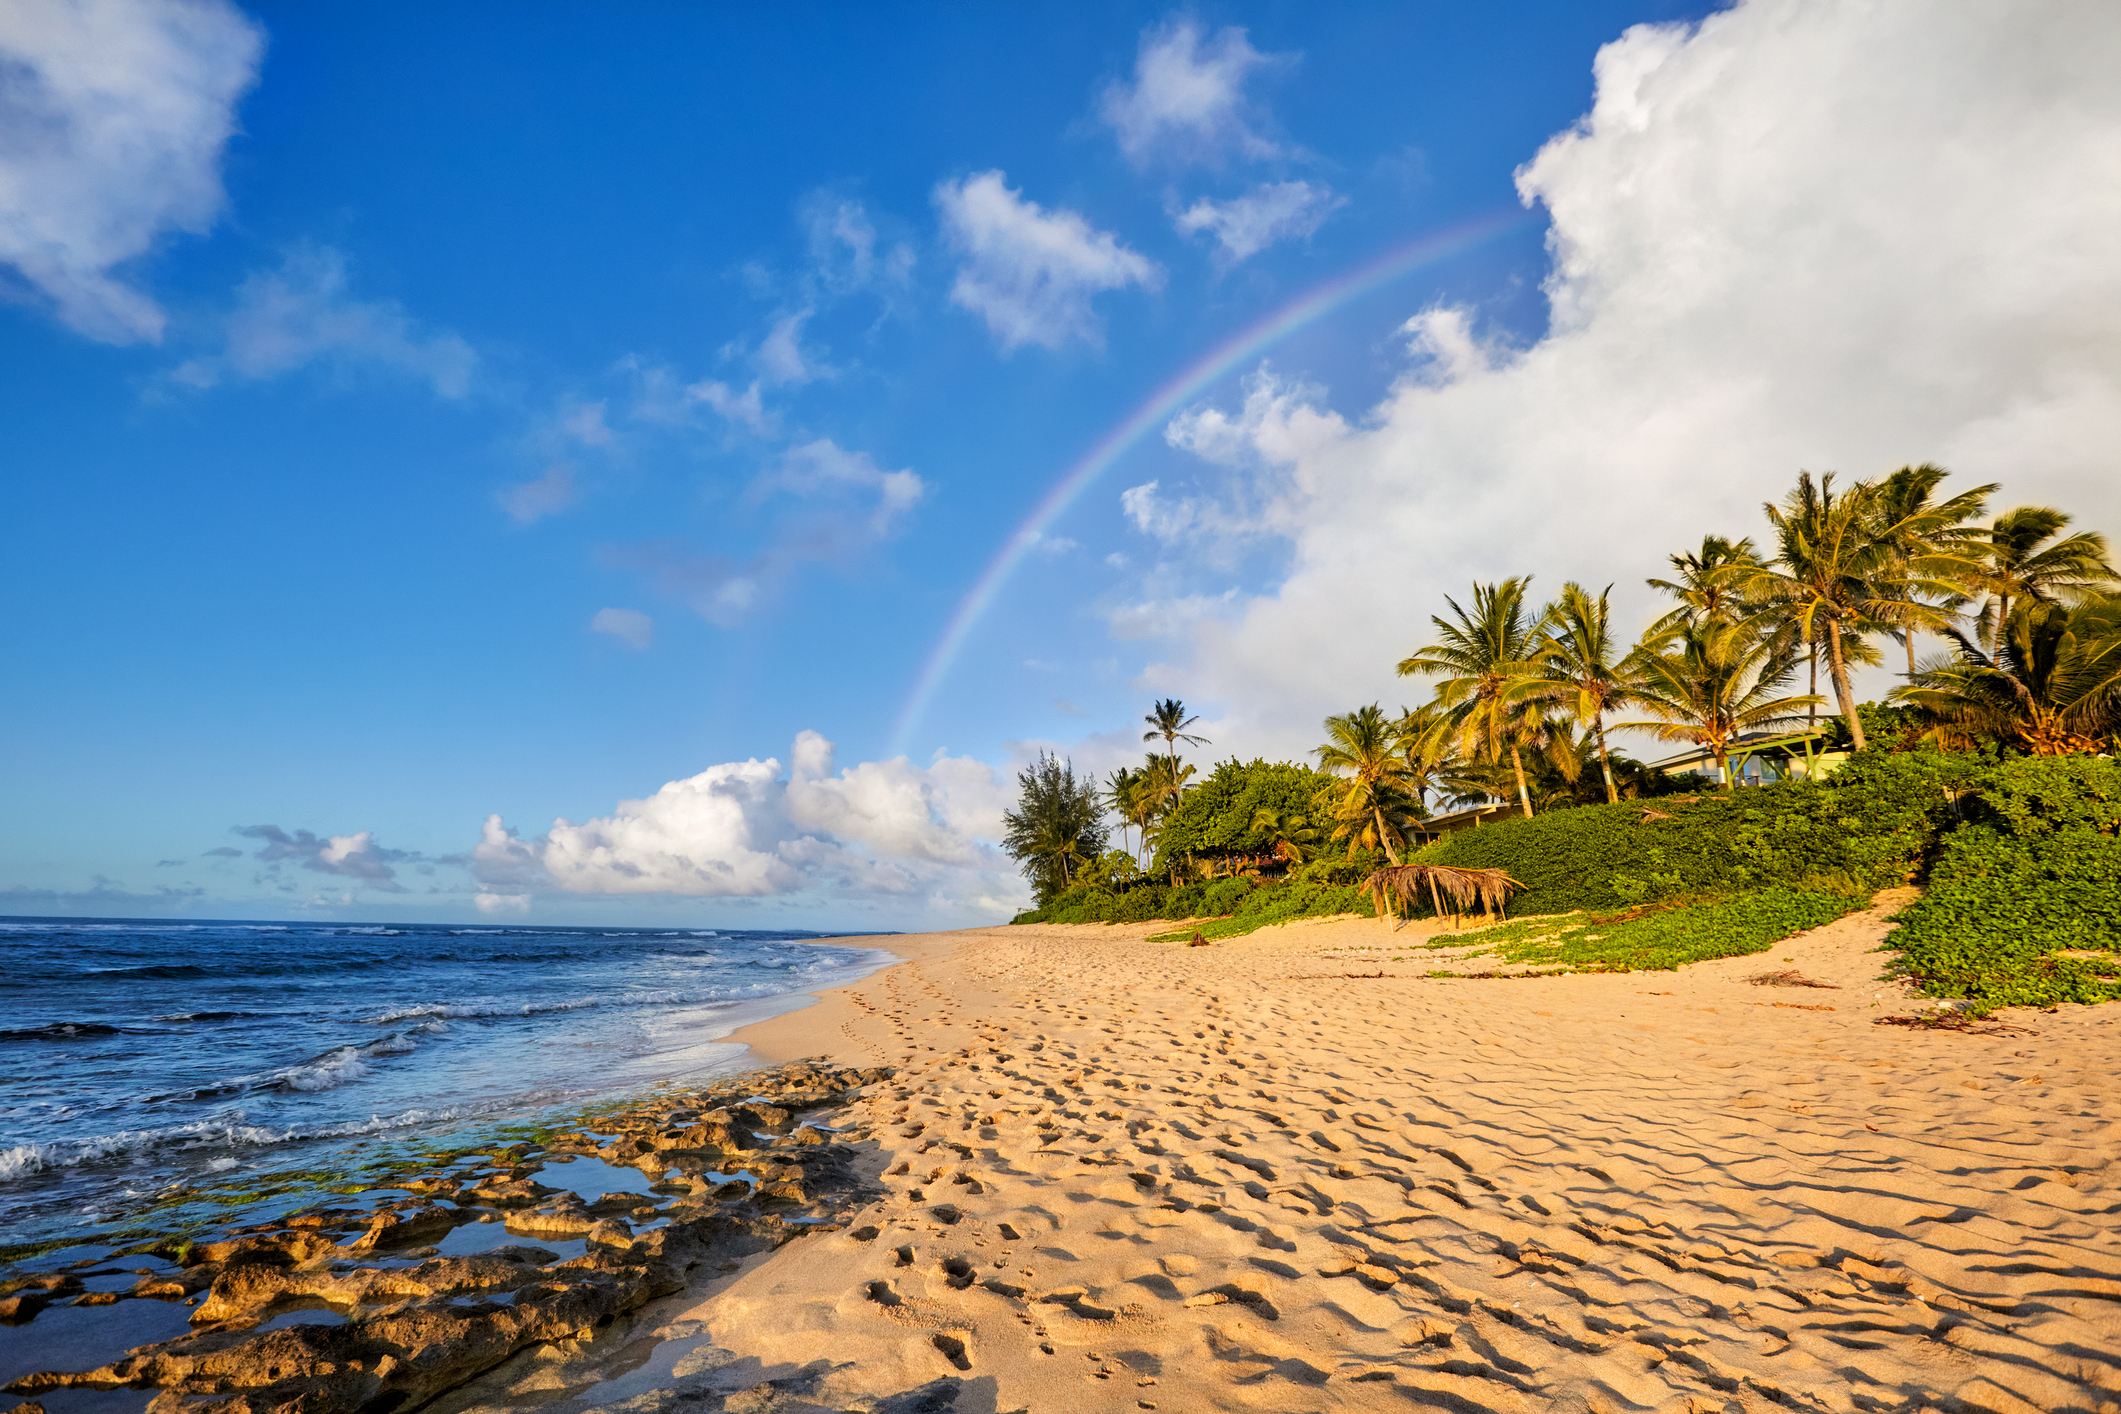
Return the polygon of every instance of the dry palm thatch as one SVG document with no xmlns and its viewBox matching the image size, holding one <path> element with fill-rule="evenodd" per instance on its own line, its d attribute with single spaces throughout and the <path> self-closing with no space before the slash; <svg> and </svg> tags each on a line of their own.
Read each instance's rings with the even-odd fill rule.
<svg viewBox="0 0 2121 1414">
<path fill-rule="evenodd" d="M 1449 913 L 1456 928 L 1462 915 L 1475 903 L 1485 917 L 1503 917 L 1510 891 L 1526 887 L 1501 869 L 1469 869 L 1427 864 L 1408 864 L 1377 869 L 1364 880 L 1361 888 L 1374 898 L 1379 916 L 1391 925 L 1397 916 L 1395 902 L 1418 908 L 1424 892 L 1438 919 Z"/>
</svg>

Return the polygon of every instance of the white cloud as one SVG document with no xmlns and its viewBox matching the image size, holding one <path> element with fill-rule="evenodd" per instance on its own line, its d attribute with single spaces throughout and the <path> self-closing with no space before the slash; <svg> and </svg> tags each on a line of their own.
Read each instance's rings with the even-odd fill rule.
<svg viewBox="0 0 2121 1414">
<path fill-rule="evenodd" d="M 759 350 L 758 361 L 768 379 L 777 384 L 798 384 L 828 375 L 833 371 L 806 355 L 801 345 L 802 324 L 813 316 L 814 310 L 805 308 L 784 316 L 776 321 Z"/>
<path fill-rule="evenodd" d="M 1142 35 L 1132 84 L 1114 83 L 1101 95 L 1099 110 L 1128 159 L 1139 167 L 1155 162 L 1212 163 L 1233 152 L 1254 160 L 1281 156 L 1283 150 L 1253 129 L 1257 117 L 1243 90 L 1251 73 L 1284 60 L 1252 49 L 1242 28 L 1226 27 L 1204 40 L 1200 26 L 1192 19 L 1176 19 Z"/>
<path fill-rule="evenodd" d="M 1170 494 L 1157 479 L 1121 493 L 1121 506 L 1138 531 L 1213 563 L 1225 563 L 1232 551 L 1266 533 L 1287 533 L 1295 523 L 1289 519 L 1289 472 L 1307 453 L 1346 430 L 1338 419 L 1318 414 L 1313 405 L 1324 394 L 1312 385 L 1282 380 L 1263 366 L 1245 381 L 1245 405 L 1235 417 L 1211 405 L 1194 406 L 1174 418 L 1165 429 L 1165 442 L 1223 470 L 1211 490 L 1195 494 Z"/>
<path fill-rule="evenodd" d="M 539 849 L 518 837 L 517 832 L 505 825 L 500 814 L 490 814 L 483 824 L 481 838 L 471 852 L 471 870 L 477 881 L 494 889 L 515 893 L 549 887 L 550 881 L 545 871 Z"/>
<path fill-rule="evenodd" d="M 559 417 L 559 429 L 568 437 L 584 446 L 607 447 L 615 443 L 616 435 L 605 421 L 606 401 L 599 401 L 575 404 Z"/>
<path fill-rule="evenodd" d="M 502 894 L 482 891 L 474 895 L 474 904 L 483 916 L 521 916 L 528 913 L 532 899 L 525 895 Z"/>
<path fill-rule="evenodd" d="M 186 361 L 168 374 L 172 381 L 195 388 L 210 388 L 230 377 L 260 380 L 279 376 L 320 360 L 346 370 L 363 365 L 387 369 L 428 381 L 439 396 L 461 399 L 468 391 L 477 356 L 467 343 L 453 333 L 424 331 L 394 300 L 362 301 L 349 297 L 344 256 L 329 247 L 301 247 L 289 253 L 279 270 L 252 274 L 238 289 L 236 308 L 223 321 L 224 347 L 220 353 Z"/>
<path fill-rule="evenodd" d="M 615 637 L 635 650 L 644 650 L 651 646 L 653 635 L 653 622 L 650 616 L 637 610 L 607 607 L 598 611 L 589 624 L 591 631 Z"/>
<path fill-rule="evenodd" d="M 543 840 L 523 841 L 490 816 L 472 856 L 474 876 L 497 897 L 520 897 L 539 890 L 581 894 L 662 894 L 717 897 L 815 896 L 845 900 L 891 900 L 939 911 L 990 917 L 1018 905 L 1024 892 L 1013 867 L 989 842 L 998 832 L 1008 784 L 993 768 L 967 758 L 941 757 L 925 768 L 900 758 L 834 770 L 834 747 L 821 736 L 807 731 L 797 736 L 786 775 L 776 759 L 724 763 L 667 784 L 647 799 L 622 801 L 611 815 L 579 823 L 557 819 Z"/>
<path fill-rule="evenodd" d="M 766 434 L 773 430 L 773 421 L 763 408 L 760 381 L 754 379 L 742 394 L 734 392 L 728 384 L 718 380 L 703 380 L 688 387 L 685 391 L 689 400 L 705 403 L 726 420 L 744 425 L 755 433 Z"/>
<path fill-rule="evenodd" d="M 848 492 L 875 492 L 875 499 L 865 515 L 850 518 L 871 538 L 881 538 L 892 530 L 896 522 L 925 496 L 928 487 L 910 468 L 885 472 L 865 453 L 847 451 L 829 439 L 820 439 L 791 449 L 776 468 L 754 482 L 753 496 L 779 492 L 804 497 L 828 497 L 844 511 Z"/>
<path fill-rule="evenodd" d="M 900 240 L 880 251 L 878 230 L 861 202 L 822 191 L 813 193 L 802 203 L 801 214 L 806 228 L 814 278 L 829 293 L 842 294 L 860 290 L 887 290 L 908 284 L 916 258 L 912 245 Z"/>
<path fill-rule="evenodd" d="M 218 164 L 235 126 L 235 105 L 255 80 L 264 37 L 257 26 L 225 0 L 9 0 L 0 10 L 0 258 L 40 300 L 49 302 L 61 320 L 91 338 L 113 343 L 159 340 L 167 318 L 156 302 L 116 273 L 116 267 L 149 253 L 164 231 L 204 233 L 225 203 Z"/>
<path fill-rule="evenodd" d="M 1276 242 L 1310 236 L 1344 200 L 1324 185 L 1303 180 L 1262 184 L 1244 196 L 1221 202 L 1203 197 L 1175 217 L 1176 228 L 1183 234 L 1210 233 L 1220 246 L 1219 257 L 1227 264 L 1239 263 Z"/>
<path fill-rule="evenodd" d="M 745 560 L 723 554 L 700 554 L 668 541 L 605 550 L 606 562 L 650 573 L 660 591 L 687 604 L 712 623 L 730 628 L 765 603 L 773 591 L 804 565 L 822 563 L 846 566 L 892 533 L 927 493 L 927 484 L 912 470 L 883 471 L 868 454 L 845 450 L 829 439 L 821 439 L 790 449 L 774 467 L 756 479 L 746 496 L 754 504 L 790 497 L 796 504 L 780 519 L 767 546 Z"/>
<path fill-rule="evenodd" d="M 365 886 L 383 892 L 406 892 L 395 878 L 395 863 L 421 858 L 416 852 L 378 847 L 370 830 L 322 838 L 306 830 L 286 831 L 272 824 L 238 828 L 237 835 L 264 842 L 252 857 L 272 868 L 283 862 L 296 862 L 304 869 L 361 880 Z"/>
<path fill-rule="evenodd" d="M 540 477 L 502 489 L 496 497 L 505 512 L 519 524 L 527 524 L 565 509 L 578 499 L 574 466 L 561 462 L 550 465 Z"/>
<path fill-rule="evenodd" d="M 1079 213 L 1062 209 L 1050 213 L 1006 186 L 1002 172 L 990 171 L 938 187 L 935 194 L 947 235 L 963 262 L 952 290 L 952 301 L 982 317 L 1005 350 L 1029 343 L 1057 349 L 1072 339 L 1101 343 L 1102 327 L 1090 304 L 1094 294 L 1133 285 L 1154 291 L 1164 283 L 1162 269 L 1105 232 L 1096 231 Z"/>
<path fill-rule="evenodd" d="M 1253 456 L 1260 473 L 1242 485 L 1267 503 L 1230 512 L 1286 539 L 1287 574 L 1223 614 L 1136 614 L 1124 627 L 1168 635 L 1144 682 L 1229 709 L 1213 735 L 1238 751 L 1298 752 L 1315 743 L 1320 717 L 1369 700 L 1414 701 L 1425 689 L 1393 675 L 1392 662 L 1428 637 L 1427 616 L 1472 579 L 1536 572 L 1535 590 L 1614 581 L 1625 627 L 1653 607 L 1640 580 L 1705 532 L 1757 533 L 1761 501 L 1782 495 L 1800 467 L 1862 477 L 1926 459 L 1954 468 L 1956 485 L 2002 480 L 2005 503 L 2059 503 L 2088 527 L 2121 532 L 2121 483 L 2111 463 L 2121 426 L 2121 264 L 2112 257 L 2121 215 L 2121 9 L 2095 2 L 2034 7 L 1743 3 L 1689 28 L 1637 27 L 1599 53 L 1591 115 L 1547 144 L 1518 176 L 1522 193 L 1552 214 L 1551 329 L 1521 351 L 1482 343 L 1464 312 L 1432 309 L 1408 326 L 1419 365 L 1360 420 L 1335 417 L 1316 392 L 1261 400 L 1256 385 L 1241 415 L 1196 412 L 1172 436 L 1225 466 Z M 1160 501 L 1136 499 L 1153 529 Z"/>
</svg>

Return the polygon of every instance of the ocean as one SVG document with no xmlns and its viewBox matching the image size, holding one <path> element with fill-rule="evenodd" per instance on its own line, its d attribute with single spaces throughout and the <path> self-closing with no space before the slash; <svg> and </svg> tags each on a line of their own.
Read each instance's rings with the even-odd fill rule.
<svg viewBox="0 0 2121 1414">
<path fill-rule="evenodd" d="M 400 1145 L 429 1145 L 651 1089 L 660 1082 L 741 1069 L 744 1047 L 722 1039 L 739 1026 L 796 1006 L 799 994 L 854 979 L 889 961 L 889 954 L 788 932 L 647 929 L 0 918 L 0 1261 L 2 1272 L 30 1246 L 93 1247 L 140 1231 L 238 1219 L 253 1201 L 291 1209 L 363 1160 Z"/>
</svg>

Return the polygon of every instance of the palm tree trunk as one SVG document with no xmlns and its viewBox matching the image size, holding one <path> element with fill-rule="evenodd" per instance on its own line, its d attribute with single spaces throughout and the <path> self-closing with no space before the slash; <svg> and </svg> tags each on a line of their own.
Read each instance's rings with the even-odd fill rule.
<svg viewBox="0 0 2121 1414">
<path fill-rule="evenodd" d="M 1915 630 L 1911 624 L 1906 630 L 1904 635 L 1908 666 L 1908 675 L 1911 682 L 1917 672 L 1915 649 Z"/>
<path fill-rule="evenodd" d="M 1604 782 L 1609 804 L 1616 803 L 1619 799 L 1611 767 L 1601 713 L 1594 713 L 1594 730 L 1598 743 Z"/>
<path fill-rule="evenodd" d="M 1728 793 L 1734 789 L 1729 767 L 1727 749 L 1719 742 L 1711 748 L 1717 764 L 1719 781 L 1723 790 Z"/>
<path fill-rule="evenodd" d="M 1837 699 L 1856 750 L 1865 750 L 1867 745 L 1859 717 L 1856 712 L 1842 648 L 1840 622 L 1835 618 L 1828 618 L 1827 623 L 1829 668 Z"/>
<path fill-rule="evenodd" d="M 1397 867 L 1400 862 L 1394 849 L 1380 809 L 1373 804 L 1373 816 L 1377 825 L 1379 841 L 1385 851 L 1392 866 Z"/>
<path fill-rule="evenodd" d="M 1818 642 L 1814 639 L 1809 642 L 1809 680 L 1808 695 L 1817 698 L 1818 659 Z M 1813 701 L 1808 707 L 1808 729 L 1816 729 L 1817 702 Z"/>
<path fill-rule="evenodd" d="M 1521 750 L 1513 741 L 1511 749 L 1523 818 L 1532 818 L 1533 810 L 1530 802 L 1527 781 L 1521 758 Z"/>
</svg>

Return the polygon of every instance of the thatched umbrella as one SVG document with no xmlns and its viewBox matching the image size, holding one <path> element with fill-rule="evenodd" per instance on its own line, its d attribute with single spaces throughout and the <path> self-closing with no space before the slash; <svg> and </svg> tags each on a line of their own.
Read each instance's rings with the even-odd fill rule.
<svg viewBox="0 0 2121 1414">
<path fill-rule="evenodd" d="M 1510 891 L 1526 887 L 1501 869 L 1468 869 L 1417 863 L 1380 868 L 1366 878 L 1361 888 L 1374 898 L 1379 916 L 1392 925 L 1397 917 L 1393 905 L 1396 900 L 1417 907 L 1425 890 L 1437 918 L 1444 916 L 1448 902 L 1455 929 L 1468 906 L 1477 903 L 1485 917 L 1504 917 Z"/>
</svg>

